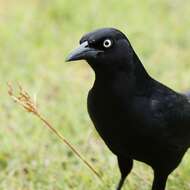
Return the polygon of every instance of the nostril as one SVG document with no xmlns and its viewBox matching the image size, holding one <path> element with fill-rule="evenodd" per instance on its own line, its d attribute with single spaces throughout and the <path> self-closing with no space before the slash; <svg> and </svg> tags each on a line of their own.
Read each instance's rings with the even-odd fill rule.
<svg viewBox="0 0 190 190">
<path fill-rule="evenodd" d="M 89 47 L 88 41 L 83 41 L 85 42 L 81 42 L 83 43 L 79 45 L 84 48 Z"/>
</svg>

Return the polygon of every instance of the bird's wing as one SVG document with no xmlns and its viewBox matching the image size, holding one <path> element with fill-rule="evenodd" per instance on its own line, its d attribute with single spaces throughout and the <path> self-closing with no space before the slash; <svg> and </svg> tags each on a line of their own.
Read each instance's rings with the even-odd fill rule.
<svg viewBox="0 0 190 190">
<path fill-rule="evenodd" d="M 172 145 L 177 148 L 184 147 L 188 147 L 190 144 L 190 103 L 187 97 L 183 95 L 170 91 L 167 95 L 165 94 L 158 94 L 155 98 L 151 99 L 150 98 L 151 104 L 151 109 L 153 118 L 153 122 L 159 129 L 160 134 L 165 142 Z"/>
<path fill-rule="evenodd" d="M 190 102 L 188 98 L 184 95 L 178 93 L 159 83 L 155 83 L 157 84 L 151 89 L 151 93 L 136 97 L 133 105 L 135 114 L 138 119 L 139 123 L 143 123 L 144 130 L 142 130 L 146 135 L 146 133 L 151 137 L 152 137 L 161 141 L 166 144 L 170 144 L 175 147 L 181 148 L 179 147 L 185 147 L 190 145 Z"/>
</svg>

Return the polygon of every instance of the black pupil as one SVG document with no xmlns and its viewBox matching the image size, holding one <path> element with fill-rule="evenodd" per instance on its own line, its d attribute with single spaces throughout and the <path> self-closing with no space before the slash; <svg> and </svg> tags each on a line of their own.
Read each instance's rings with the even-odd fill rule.
<svg viewBox="0 0 190 190">
<path fill-rule="evenodd" d="M 109 41 L 105 41 L 105 46 L 109 46 L 110 44 L 110 42 Z"/>
</svg>

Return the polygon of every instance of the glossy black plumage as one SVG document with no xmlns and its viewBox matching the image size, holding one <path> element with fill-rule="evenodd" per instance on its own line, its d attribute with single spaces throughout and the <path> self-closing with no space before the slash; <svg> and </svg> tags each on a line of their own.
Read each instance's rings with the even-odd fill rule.
<svg viewBox="0 0 190 190">
<path fill-rule="evenodd" d="M 88 95 L 88 111 L 96 129 L 110 150 L 117 156 L 119 168 L 121 172 L 121 178 L 116 190 L 120 190 L 126 177 L 130 173 L 133 164 L 133 160 L 141 161 L 151 166 L 154 171 L 154 178 L 152 190 L 164 190 L 168 176 L 179 164 L 184 154 L 190 145 L 190 105 L 189 101 L 185 95 L 176 92 L 155 80 L 147 73 L 140 60 L 134 51 L 129 41 L 125 35 L 116 29 L 110 28 L 105 28 L 94 31 L 83 36 L 80 41 L 83 46 L 83 53 L 77 54 L 77 50 L 69 56 L 68 61 L 84 59 L 88 62 L 95 72 L 95 81 L 93 86 Z"/>
</svg>

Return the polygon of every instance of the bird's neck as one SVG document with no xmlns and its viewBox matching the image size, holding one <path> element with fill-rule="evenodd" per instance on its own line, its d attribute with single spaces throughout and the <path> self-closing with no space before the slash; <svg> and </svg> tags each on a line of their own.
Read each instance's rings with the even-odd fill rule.
<svg viewBox="0 0 190 190">
<path fill-rule="evenodd" d="M 146 85 L 148 81 L 149 82 L 151 81 L 151 77 L 150 76 L 147 72 L 139 58 L 136 54 L 135 51 L 133 55 L 133 60 L 134 70 L 132 72 L 134 73 L 136 81 L 136 85 L 140 86 L 138 87 Z"/>
<path fill-rule="evenodd" d="M 143 91 L 146 90 L 147 85 L 151 80 L 151 78 L 145 69 L 143 65 L 138 57 L 134 52 L 133 58 L 131 61 L 131 63 L 126 63 L 121 65 L 117 67 L 109 67 L 109 69 L 105 67 L 104 69 L 102 66 L 102 68 L 95 70 L 95 81 L 94 85 L 102 86 L 107 87 L 111 86 L 114 84 L 122 84 L 126 87 L 124 88 L 130 88 L 139 89 L 139 91 Z M 112 65 L 118 65 L 118 63 L 116 63 Z"/>
</svg>

